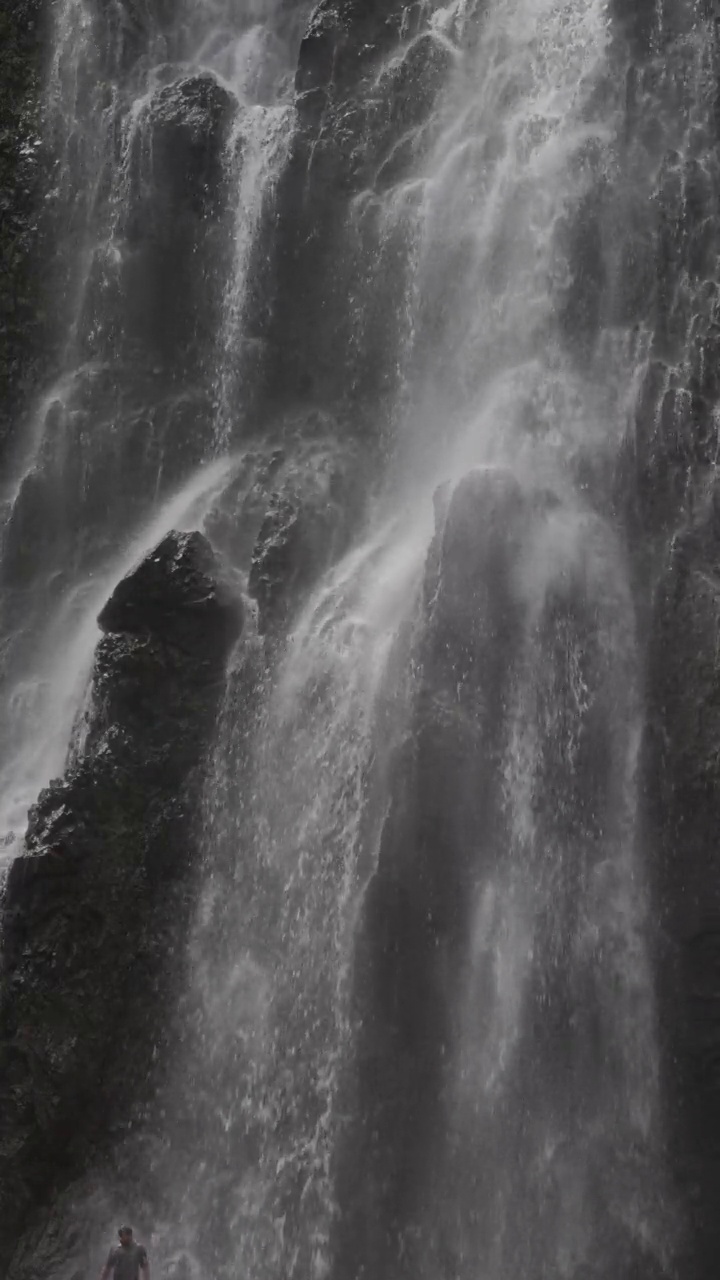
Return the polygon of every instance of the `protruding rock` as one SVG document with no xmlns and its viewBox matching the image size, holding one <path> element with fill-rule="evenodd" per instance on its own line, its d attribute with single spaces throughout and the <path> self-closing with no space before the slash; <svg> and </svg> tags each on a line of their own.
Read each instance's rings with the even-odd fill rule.
<svg viewBox="0 0 720 1280">
<path fill-rule="evenodd" d="M 120 582 L 99 615 L 98 622 L 103 631 L 157 637 L 188 651 L 198 645 L 225 650 L 229 638 L 237 634 L 243 621 L 238 593 L 224 575 L 210 545 L 200 532 L 182 533 L 173 532 L 168 534 L 141 564 Z"/>
<path fill-rule="evenodd" d="M 197 75 L 162 88 L 153 98 L 149 108 L 150 150 L 154 178 L 166 201 L 205 216 L 217 210 L 223 176 L 222 151 L 228 127 L 237 105 L 233 96 L 210 75 Z"/>
<path fill-rule="evenodd" d="M 230 188 L 224 166 L 225 144 L 237 102 L 211 75 L 196 75 L 160 88 L 134 122 L 128 166 L 129 198 L 118 228 L 119 266 L 96 261 L 97 282 L 91 281 L 86 306 L 103 312 L 100 338 L 109 348 L 101 354 L 116 355 L 118 340 L 127 343 L 127 354 L 141 363 L 144 358 L 194 375 L 204 369 L 203 361 L 210 357 L 206 336 L 216 331 L 231 254 L 222 223 Z M 118 312 L 115 325 L 108 325 L 108 310 Z M 84 327 L 91 333 L 95 331 L 89 315 Z M 112 300 L 111 287 L 117 289 L 117 300 Z"/>
</svg>

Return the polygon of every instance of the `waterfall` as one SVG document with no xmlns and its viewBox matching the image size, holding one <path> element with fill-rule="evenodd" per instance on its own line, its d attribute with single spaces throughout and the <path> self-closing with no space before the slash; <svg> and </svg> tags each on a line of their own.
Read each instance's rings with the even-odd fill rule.
<svg viewBox="0 0 720 1280">
<path fill-rule="evenodd" d="M 33 408 L 4 502 L 2 579 L 8 648 L 3 671 L 3 727 L 0 744 L 0 841 L 9 860 L 22 840 L 27 811 L 42 786 L 62 771 L 87 682 L 97 630 L 94 617 L 117 581 L 188 509 L 201 524 L 194 495 L 217 488 L 217 456 L 227 456 L 224 472 L 231 473 L 232 432 L 226 390 L 241 329 L 245 281 L 254 235 L 259 231 L 265 190 L 271 186 L 284 156 L 275 139 L 292 125 L 287 105 L 292 39 L 286 49 L 273 29 L 279 15 L 242 4 L 189 6 L 168 29 L 149 9 L 113 5 L 105 19 L 85 0 L 68 0 L 58 6 L 46 101 L 47 124 L 55 144 L 56 166 L 49 195 L 59 232 L 57 278 L 52 281 L 58 341 L 55 378 Z M 189 288 L 192 281 L 168 277 L 151 224 L 172 192 L 171 156 L 157 126 L 172 123 L 173 97 L 187 86 L 210 93 L 211 125 L 219 135 L 206 141 L 239 203 L 223 263 L 230 281 L 209 338 L 191 337 L 198 364 L 184 371 L 173 367 L 183 345 L 170 320 L 173 306 L 192 307 L 193 299 L 168 297 L 171 289 Z M 148 323 L 156 325 L 160 345 L 144 354 L 137 349 Z M 210 289 L 209 266 L 203 265 L 195 286 Z M 181 259 L 185 249 L 181 229 L 171 252 Z M 201 209 L 209 234 L 217 209 Z M 166 214 L 180 222 L 183 214 L 167 205 Z M 157 276 L 143 285 L 138 272 Z M 170 145 L 183 146 L 177 133 Z"/>
<path fill-rule="evenodd" d="M 201 529 L 230 564 L 245 605 L 245 629 L 230 660 L 213 750 L 206 764 L 193 906 L 167 1044 L 151 1097 L 58 1200 L 73 1241 L 57 1280 L 87 1276 L 114 1216 L 136 1221 L 165 1280 L 609 1280 L 660 1280 L 677 1275 L 682 1236 L 659 1033 L 655 880 L 641 778 L 646 727 L 648 618 L 666 533 L 707 496 L 716 461 L 715 378 L 717 179 L 711 148 L 717 54 L 711 19 L 700 0 L 637 6 L 632 18 L 605 0 L 433 0 L 407 5 L 243 0 L 64 2 L 58 6 L 45 109 L 57 160 L 48 197 L 57 233 L 57 334 L 49 384 L 38 392 L 3 500 L 0 588 L 4 601 L 0 829 L 9 862 L 22 844 L 26 812 L 48 780 L 84 754 L 97 612 L 119 581 L 171 529 Z M 689 460 L 678 442 L 689 419 L 706 433 Z M 648 482 L 634 510 L 626 474 L 632 465 Z M 678 464 L 670 480 L 658 440 Z"/>
</svg>

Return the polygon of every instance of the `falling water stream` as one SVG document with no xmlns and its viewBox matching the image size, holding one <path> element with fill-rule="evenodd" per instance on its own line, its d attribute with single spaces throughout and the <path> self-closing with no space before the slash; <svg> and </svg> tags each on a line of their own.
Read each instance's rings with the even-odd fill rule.
<svg viewBox="0 0 720 1280">
<path fill-rule="evenodd" d="M 622 248 L 657 179 L 652 164 L 626 171 L 627 54 L 607 0 L 456 0 L 422 5 L 423 35 L 448 62 L 433 116 L 410 134 L 411 166 L 396 180 L 351 195 L 348 229 L 368 217 L 405 247 L 394 322 L 399 335 L 392 437 L 353 544 L 304 596 L 281 640 L 266 646 L 253 611 L 232 661 L 204 801 L 202 883 L 188 946 L 188 987 L 174 1015 L 179 1049 L 141 1134 L 74 1195 L 90 1261 L 113 1214 L 133 1217 L 149 1237 L 156 1275 L 183 1280 L 655 1280 L 672 1274 L 674 1220 L 665 1175 L 644 853 L 638 824 L 637 765 L 642 723 L 642 659 L 627 550 L 610 483 L 648 365 L 652 320 L 630 304 Z M 55 386 L 40 400 L 5 517 L 7 530 L 32 478 L 61 481 L 78 385 L 102 386 L 115 322 L 103 308 L 126 252 L 134 146 L 152 169 L 152 112 L 176 73 L 209 76 L 236 104 L 221 147 L 229 209 L 218 224 L 233 250 L 204 282 L 219 303 L 200 381 L 211 408 L 200 449 L 173 467 L 171 436 L 154 441 L 144 508 L 111 512 L 97 553 L 74 527 L 66 534 L 66 564 L 34 564 L 33 593 L 7 594 L 25 638 L 9 663 L 0 758 L 0 822 L 13 849 L 38 788 L 62 768 L 87 685 L 98 609 L 119 578 L 171 527 L 200 527 L 240 469 L 235 430 L 244 395 L 246 323 L 264 214 L 292 157 L 292 68 L 310 5 L 203 2 L 153 30 L 138 58 L 117 51 L 95 121 L 86 100 L 93 42 L 89 4 L 65 0 L 50 84 L 64 146 L 63 181 L 79 189 L 65 356 Z M 392 1115 L 363 1113 L 368 1065 L 398 1073 L 389 1096 L 426 1098 L 429 1118 L 404 1138 Z M 436 924 L 437 903 L 409 851 L 423 849 L 441 886 L 463 866 L 461 923 L 448 940 Z M 471 775 L 462 750 L 442 792 L 430 724 L 448 734 L 465 721 L 489 781 Z M 363 970 L 393 954 L 418 980 L 366 1013 Z M 393 894 L 406 896 L 432 943 L 372 932 Z M 703 23 L 699 10 L 676 46 L 703 103 Z M 481 502 L 489 503 L 487 551 L 470 532 Z M 432 847 L 433 795 L 452 809 Z M 662 126 L 680 154 L 686 142 L 669 113 Z M 402 1049 L 405 1018 L 420 1029 L 413 1054 Z M 374 89 L 409 45 L 400 43 L 378 70 Z M 195 390 L 172 383 L 173 405 Z M 442 1035 L 431 1011 L 442 990 Z M 91 448 L 112 450 L 110 429 Z"/>
<path fill-rule="evenodd" d="M 58 138 L 57 186 L 51 193 L 65 237 L 59 254 L 63 276 L 57 325 L 63 331 L 57 376 L 32 413 L 3 506 L 7 565 L 27 537 L 25 522 L 47 493 L 59 500 L 54 545 L 5 571 L 5 617 L 9 636 L 3 685 L 4 709 L 0 748 L 0 849 L 0 866 L 12 857 L 23 834 L 28 808 L 47 781 L 62 772 L 88 679 L 97 632 L 95 616 L 115 584 L 173 525 L 203 524 L 202 496 L 208 510 L 221 478 L 234 475 L 228 423 L 232 347 L 242 339 L 242 302 L 253 238 L 259 227 L 265 190 L 277 172 L 279 143 L 287 149 L 291 121 L 285 101 L 291 82 L 292 52 L 275 35 L 276 8 L 251 4 L 192 4 L 167 33 L 155 29 L 149 15 L 140 18 L 142 51 L 134 61 L 128 48 L 137 36 L 129 14 L 101 45 L 92 4 L 68 0 L 57 7 L 55 46 L 47 94 L 48 127 Z M 238 208 L 218 333 L 207 355 L 216 396 L 203 411 L 212 422 L 188 463 L 174 457 L 173 412 L 192 402 L 198 388 L 170 385 L 166 430 L 152 438 L 156 424 L 150 419 L 143 478 L 145 506 L 125 494 L 119 445 L 124 405 L 133 400 L 133 383 L 144 376 L 118 352 L 118 298 L 133 288 L 122 275 L 133 254 L 126 225 L 133 215 L 138 166 L 140 189 L 153 182 L 153 111 L 159 90 L 178 76 L 204 75 L 232 96 L 236 118 L 230 130 L 223 159 Z M 84 529 L 73 503 L 82 510 L 94 473 L 108 470 L 115 494 L 99 491 L 101 532 Z M 153 396 L 165 376 L 158 366 L 149 371 Z"/>
</svg>

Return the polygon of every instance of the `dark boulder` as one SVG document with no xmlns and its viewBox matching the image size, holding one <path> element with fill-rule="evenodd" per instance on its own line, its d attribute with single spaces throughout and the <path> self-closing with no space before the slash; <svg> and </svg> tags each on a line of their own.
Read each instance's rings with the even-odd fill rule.
<svg viewBox="0 0 720 1280">
<path fill-rule="evenodd" d="M 223 176 L 222 153 L 229 125 L 237 105 L 233 96 L 210 75 L 196 75 L 163 87 L 157 92 L 149 105 L 147 125 L 151 136 L 144 140 L 151 150 L 153 175 L 164 206 L 176 205 L 206 217 L 217 212 Z"/>
<path fill-rule="evenodd" d="M 101 615 L 105 635 L 98 646 L 85 754 L 43 793 L 30 817 L 26 854 L 12 864 L 3 894 L 0 966 L 0 1265 L 3 1272 L 26 1223 L 52 1193 L 62 1188 L 120 1128 L 126 1132 L 130 1105 L 142 1106 L 167 1026 L 159 1015 L 179 974 L 172 958 L 183 938 L 190 908 L 190 882 L 197 845 L 197 815 L 204 763 L 224 683 L 226 657 L 242 625 L 241 610 L 208 544 L 199 534 L 173 534 L 117 588 Z"/>
<path fill-rule="evenodd" d="M 237 594 L 219 572 L 216 558 L 207 540 L 198 532 L 184 534 L 170 533 L 140 565 L 135 571 L 121 581 L 99 615 L 98 622 L 103 632 L 157 639 L 187 652 L 200 645 L 207 647 L 207 660 L 227 651 L 228 644 L 238 633 L 241 622 L 241 612 Z"/>
</svg>

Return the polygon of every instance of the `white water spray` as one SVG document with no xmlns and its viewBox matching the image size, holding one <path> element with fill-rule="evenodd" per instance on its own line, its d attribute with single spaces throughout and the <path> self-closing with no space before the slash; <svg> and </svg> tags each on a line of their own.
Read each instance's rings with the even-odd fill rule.
<svg viewBox="0 0 720 1280">
<path fill-rule="evenodd" d="M 91 575 L 64 599 L 54 616 L 46 620 L 43 643 L 35 658 L 33 675 L 17 685 L 10 699 L 7 713 L 13 724 L 14 753 L 0 774 L 0 845 L 4 850 L 0 869 L 13 857 L 24 832 L 28 809 L 44 786 L 63 771 L 71 744 L 72 729 L 84 700 L 92 667 L 93 654 L 100 635 L 96 620 L 100 610 L 120 580 L 153 549 L 166 533 L 174 529 L 181 531 L 198 528 L 219 491 L 227 484 L 238 464 L 238 458 L 221 458 L 203 468 L 153 515 L 104 570 Z"/>
</svg>

